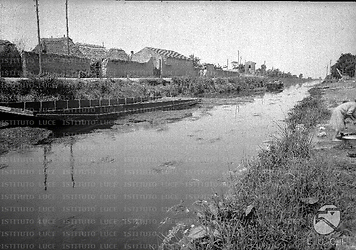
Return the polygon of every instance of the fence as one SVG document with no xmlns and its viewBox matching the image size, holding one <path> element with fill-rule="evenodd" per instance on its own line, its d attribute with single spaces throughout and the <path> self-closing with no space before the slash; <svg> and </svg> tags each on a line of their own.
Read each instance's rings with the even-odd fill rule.
<svg viewBox="0 0 356 250">
<path fill-rule="evenodd" d="M 50 101 L 28 102 L 13 102 L 15 103 L 0 102 L 0 106 L 3 106 L 36 112 L 59 111 L 71 110 L 75 109 L 79 110 L 88 109 L 99 107 L 105 107 L 135 104 L 155 100 L 162 97 L 133 97 L 131 98 L 126 98 L 106 99 L 84 100 L 70 100 Z"/>
</svg>

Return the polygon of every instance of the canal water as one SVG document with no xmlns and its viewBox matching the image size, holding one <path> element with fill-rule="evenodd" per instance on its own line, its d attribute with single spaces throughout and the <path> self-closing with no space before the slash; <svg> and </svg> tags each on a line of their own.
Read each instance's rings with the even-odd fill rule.
<svg viewBox="0 0 356 250">
<path fill-rule="evenodd" d="M 18 249 L 156 249 L 161 240 L 160 233 L 166 233 L 177 222 L 183 219 L 186 224 L 193 223 L 191 217 L 193 213 L 192 203 L 197 200 L 211 199 L 212 194 L 223 192 L 226 187 L 224 176 L 230 170 L 237 169 L 242 160 L 256 156 L 258 151 L 278 130 L 290 109 L 307 95 L 307 91 L 313 83 L 290 86 L 279 94 L 268 93 L 248 99 L 238 98 L 230 99 L 228 104 L 214 106 L 211 110 L 194 109 L 193 115 L 180 121 L 157 127 L 140 127 L 120 133 L 114 129 L 102 129 L 86 134 L 68 136 L 49 144 L 36 146 L 32 149 L 8 153 L 0 157 L 1 200 L 0 227 L 0 240 L 3 248 L 16 245 Z M 169 208 L 179 203 L 186 215 L 173 215 Z"/>
</svg>

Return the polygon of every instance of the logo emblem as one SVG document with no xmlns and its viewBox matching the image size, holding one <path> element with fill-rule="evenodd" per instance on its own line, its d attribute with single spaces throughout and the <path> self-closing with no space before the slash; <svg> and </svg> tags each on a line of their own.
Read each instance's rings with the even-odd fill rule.
<svg viewBox="0 0 356 250">
<path fill-rule="evenodd" d="M 313 222 L 315 231 L 320 234 L 322 235 L 326 235 L 331 233 L 336 230 L 340 222 L 340 212 L 335 205 L 325 205 L 320 208 L 315 216 Z"/>
</svg>

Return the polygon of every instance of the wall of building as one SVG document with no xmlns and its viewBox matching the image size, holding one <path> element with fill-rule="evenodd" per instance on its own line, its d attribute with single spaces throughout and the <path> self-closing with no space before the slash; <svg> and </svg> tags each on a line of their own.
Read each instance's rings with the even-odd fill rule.
<svg viewBox="0 0 356 250">
<path fill-rule="evenodd" d="M 255 67 L 256 63 L 252 62 L 247 62 L 245 65 L 245 73 L 248 74 L 254 74 L 256 70 L 255 71 Z"/>
<path fill-rule="evenodd" d="M 238 77 L 240 74 L 236 71 L 231 71 L 219 69 L 216 69 L 213 64 L 208 64 L 207 66 L 206 64 L 206 68 L 201 74 L 201 75 L 209 77 Z"/>
<path fill-rule="evenodd" d="M 189 60 L 185 60 L 173 58 L 166 58 L 166 59 L 163 64 L 162 73 L 162 77 L 184 76 L 197 76 L 197 72 L 195 70 L 193 65 L 193 61 Z"/>
<path fill-rule="evenodd" d="M 122 78 L 129 77 L 133 78 L 140 77 L 153 77 L 154 75 L 154 68 L 153 59 L 151 58 L 148 62 L 144 63 L 137 62 L 133 61 L 129 61 L 115 60 L 105 59 L 102 63 L 102 75 L 103 77 L 114 78 Z"/>
<path fill-rule="evenodd" d="M 73 56 L 52 54 L 42 54 L 42 73 L 46 75 L 51 75 L 59 77 L 78 77 L 81 71 L 82 72 L 89 76 L 90 70 L 90 60 L 86 58 L 82 58 Z M 22 62 L 23 76 L 27 77 L 31 75 L 37 75 L 39 72 L 38 54 L 34 52 L 22 52 Z"/>
<path fill-rule="evenodd" d="M 132 61 L 143 62 L 147 62 L 151 57 L 153 60 L 153 64 L 156 69 L 162 69 L 161 75 L 162 77 L 185 76 L 196 76 L 198 74 L 194 68 L 192 60 L 186 60 L 170 57 L 166 57 L 147 48 L 145 48 L 140 51 L 136 53 L 132 56 Z"/>
</svg>

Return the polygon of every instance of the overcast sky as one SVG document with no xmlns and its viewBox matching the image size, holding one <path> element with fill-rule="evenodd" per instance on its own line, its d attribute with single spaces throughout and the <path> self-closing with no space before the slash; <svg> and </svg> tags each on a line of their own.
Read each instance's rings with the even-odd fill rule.
<svg viewBox="0 0 356 250">
<path fill-rule="evenodd" d="M 223 65 L 228 61 L 238 61 L 238 49 L 243 61 L 255 61 L 258 67 L 266 61 L 267 68 L 278 68 L 283 71 L 298 75 L 301 73 L 305 76 L 318 77 L 325 77 L 327 64 L 332 60 L 333 65 L 343 52 L 356 54 L 356 3 L 348 2 L 229 2 L 192 2 L 180 2 L 176 1 L 162 2 L 140 2 L 104 0 L 69 0 L 69 33 L 74 42 L 89 43 L 124 49 L 127 53 L 138 51 L 146 46 L 172 50 L 187 56 L 194 54 L 203 61 Z M 32 49 L 37 43 L 37 30 L 34 0 L 0 0 L 0 39 L 10 40 L 23 39 L 26 43 L 26 49 Z M 60 37 L 66 34 L 65 11 L 65 0 L 39 0 L 41 37 Z"/>
</svg>

